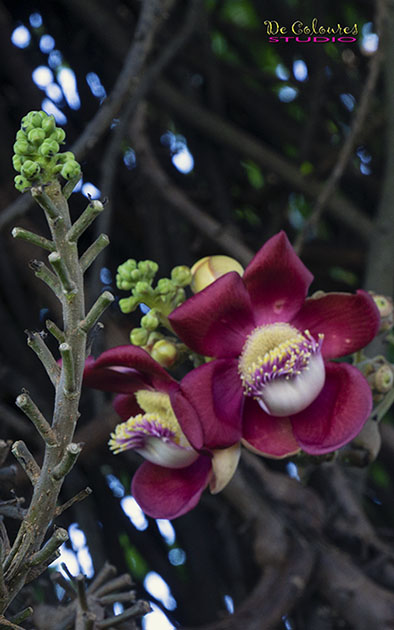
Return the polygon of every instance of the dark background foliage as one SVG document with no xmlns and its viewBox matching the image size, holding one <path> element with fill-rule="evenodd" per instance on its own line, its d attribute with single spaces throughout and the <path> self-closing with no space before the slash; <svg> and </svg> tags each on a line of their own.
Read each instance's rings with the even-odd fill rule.
<svg viewBox="0 0 394 630">
<path fill-rule="evenodd" d="M 393 237 L 394 227 L 394 15 L 390 2 L 333 2 L 245 0 L 163 1 L 144 30 L 152 35 L 137 64 L 134 35 L 143 1 L 123 0 L 38 0 L 32 2 L 0 2 L 0 129 L 2 141 L 0 148 L 0 322 L 1 438 L 23 438 L 40 459 L 40 443 L 13 403 L 22 386 L 29 390 L 42 410 L 50 413 L 52 398 L 43 371 L 25 345 L 24 329 L 39 330 L 48 314 L 56 320 L 58 309 L 27 265 L 38 253 L 31 245 L 13 241 L 9 233 L 14 224 L 38 231 L 46 230 L 39 212 L 13 189 L 12 144 L 22 116 L 52 96 L 64 118 L 68 146 L 73 148 L 82 164 L 84 184 L 92 183 L 108 201 L 108 210 L 97 230 L 109 233 L 111 244 L 88 275 L 88 303 L 105 285 L 113 285 L 117 266 L 128 258 L 157 260 L 162 277 L 176 264 L 189 264 L 207 254 L 226 253 L 246 264 L 267 238 L 283 228 L 316 278 L 312 289 L 350 291 L 362 286 L 392 296 L 394 277 Z M 384 425 L 381 457 L 367 471 L 355 471 L 332 463 L 302 468 L 306 486 L 290 478 L 298 470 L 284 462 L 265 463 L 250 456 L 243 462 L 240 475 L 222 496 L 204 496 L 198 508 L 173 523 L 176 539 L 165 539 L 154 521 L 135 527 L 120 504 L 121 498 L 129 495 L 130 479 L 140 460 L 131 454 L 113 457 L 107 449 L 108 435 L 117 422 L 108 397 L 86 391 L 77 438 L 87 445 L 63 489 L 63 501 L 89 484 L 94 494 L 68 511 L 57 522 L 66 528 L 75 522 L 84 533 L 95 571 L 107 560 L 134 576 L 140 595 L 156 603 L 175 626 L 218 628 L 324 630 L 344 628 L 394 628 L 394 595 L 392 478 L 394 439 L 390 424 Z M 264 20 L 275 20 L 289 27 L 297 19 L 309 25 L 315 16 L 322 26 L 359 25 L 356 43 L 269 43 Z M 116 304 L 105 317 L 105 332 L 94 341 L 94 352 L 126 342 L 137 318 L 120 314 Z M 144 577 L 154 570 L 168 583 L 177 606 L 173 610 L 144 590 Z M 74 73 L 80 104 L 55 87 L 65 67 Z M 43 577 L 25 597 L 57 604 L 52 586 Z M 52 92 L 35 84 L 32 73 L 41 66 L 52 69 Z M 87 203 L 86 189 L 71 196 L 72 212 L 76 218 Z M 28 497 L 29 487 L 19 470 L 15 482 L 17 494 Z M 16 28 L 27 44 L 15 46 Z M 380 37 L 379 53 L 373 54 L 378 30 Z"/>
</svg>

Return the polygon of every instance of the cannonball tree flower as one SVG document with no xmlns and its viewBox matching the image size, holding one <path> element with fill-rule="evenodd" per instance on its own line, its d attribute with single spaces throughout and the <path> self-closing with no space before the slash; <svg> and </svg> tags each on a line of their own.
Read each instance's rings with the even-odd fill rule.
<svg viewBox="0 0 394 630">
<path fill-rule="evenodd" d="M 114 406 L 122 421 L 112 434 L 109 444 L 115 454 L 131 449 L 143 456 L 145 460 L 134 475 L 132 483 L 132 494 L 146 514 L 156 518 L 175 518 L 189 511 L 197 504 L 204 489 L 209 485 L 211 492 L 215 495 L 229 482 L 237 466 L 240 452 L 240 419 L 221 420 L 214 417 L 213 404 L 207 406 L 205 416 L 200 419 L 192 405 L 182 393 L 179 384 L 143 349 L 132 346 L 119 346 L 105 352 L 96 359 L 89 357 L 86 363 L 84 374 L 84 384 L 97 389 L 117 393 Z"/>
<path fill-rule="evenodd" d="M 312 454 L 322 454 L 335 450 L 348 442 L 358 434 L 371 411 L 372 401 L 370 387 L 359 370 L 348 363 L 329 361 L 357 351 L 367 345 L 379 330 L 379 313 L 370 295 L 361 289 L 356 295 L 345 293 L 322 294 L 306 298 L 308 289 L 313 277 L 294 252 L 284 232 L 270 238 L 247 267 L 242 277 L 236 272 L 227 273 L 179 306 L 169 317 L 173 329 L 192 350 L 215 359 L 191 372 L 182 380 L 181 389 L 202 416 L 205 395 L 213 400 L 215 415 L 228 420 L 242 414 L 243 422 L 243 443 L 253 451 L 273 457 L 284 457 L 302 450 Z"/>
</svg>

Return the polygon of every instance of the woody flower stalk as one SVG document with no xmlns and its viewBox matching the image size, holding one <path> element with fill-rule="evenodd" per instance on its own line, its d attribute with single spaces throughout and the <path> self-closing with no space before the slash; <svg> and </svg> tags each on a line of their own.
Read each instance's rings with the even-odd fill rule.
<svg viewBox="0 0 394 630">
<path fill-rule="evenodd" d="M 62 361 L 60 368 L 40 333 L 28 333 L 27 342 L 43 365 L 55 389 L 55 399 L 52 421 L 47 420 L 26 392 L 17 397 L 16 404 L 34 424 L 44 443 L 45 451 L 41 469 L 37 464 L 25 444 L 18 440 L 11 450 L 33 483 L 33 496 L 11 549 L 2 558 L 0 600 L 0 622 L 8 623 L 2 615 L 25 583 L 41 573 L 56 556 L 58 548 L 68 537 L 67 532 L 60 528 L 55 530 L 43 545 L 50 524 L 61 508 L 56 506 L 60 490 L 65 476 L 73 466 L 81 450 L 81 445 L 72 442 L 78 415 L 78 409 L 85 358 L 86 336 L 114 297 L 108 292 L 103 293 L 89 311 L 85 313 L 83 275 L 87 267 L 85 256 L 79 257 L 78 239 L 104 207 L 99 201 L 91 202 L 75 223 L 71 223 L 67 200 L 81 176 L 81 169 L 71 152 L 60 153 L 60 145 L 64 143 L 65 133 L 56 127 L 54 117 L 38 110 L 24 117 L 14 147 L 13 165 L 19 173 L 15 179 L 16 188 L 21 191 L 29 189 L 35 201 L 42 207 L 50 232 L 50 239 L 18 227 L 13 229 L 12 234 L 41 248 L 46 252 L 48 263 L 41 260 L 32 260 L 31 269 L 53 292 L 61 304 L 63 316 L 61 327 L 51 321 L 46 322 L 47 329 L 57 340 Z M 89 249 L 89 262 L 93 261 L 108 239 L 100 237 Z"/>
</svg>

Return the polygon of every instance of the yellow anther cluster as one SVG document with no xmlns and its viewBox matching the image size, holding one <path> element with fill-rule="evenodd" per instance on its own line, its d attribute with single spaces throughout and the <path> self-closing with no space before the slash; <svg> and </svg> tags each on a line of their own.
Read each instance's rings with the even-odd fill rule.
<svg viewBox="0 0 394 630">
<path fill-rule="evenodd" d="M 166 393 L 148 390 L 139 390 L 135 395 L 139 405 L 145 413 L 134 416 L 117 426 L 112 434 L 109 443 L 110 449 L 116 454 L 129 449 L 136 449 L 143 448 L 145 438 L 154 437 L 161 439 L 168 440 L 180 446 L 190 446 L 182 431 L 171 405 L 169 397 Z"/>
<path fill-rule="evenodd" d="M 280 376 L 287 379 L 299 374 L 307 368 L 311 357 L 320 347 L 323 335 L 319 335 L 318 344 L 307 329 L 302 333 L 292 326 L 285 323 L 280 323 L 258 327 L 252 332 L 245 345 L 239 363 L 239 373 L 245 389 L 245 394 L 258 396 L 265 384 Z"/>
</svg>

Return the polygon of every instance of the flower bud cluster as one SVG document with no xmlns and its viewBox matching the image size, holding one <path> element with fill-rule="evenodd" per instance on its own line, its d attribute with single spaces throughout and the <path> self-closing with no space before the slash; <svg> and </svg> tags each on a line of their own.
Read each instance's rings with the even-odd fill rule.
<svg viewBox="0 0 394 630">
<path fill-rule="evenodd" d="M 158 264 L 149 260 L 137 262 L 130 259 L 119 266 L 116 281 L 118 289 L 131 290 L 131 296 L 120 300 L 119 304 L 122 312 L 129 313 L 135 310 L 140 303 L 145 304 L 156 312 L 150 312 L 144 319 L 143 328 L 147 330 L 155 330 L 159 324 L 158 313 L 167 317 L 175 308 L 185 301 L 186 297 L 184 288 L 190 284 L 191 276 L 189 268 L 185 266 L 179 266 L 174 268 L 171 273 L 171 278 L 162 278 L 157 282 L 156 287 L 151 286 L 158 270 Z"/>
<path fill-rule="evenodd" d="M 72 152 L 59 152 L 60 145 L 64 143 L 66 134 L 63 129 L 56 127 L 54 116 L 47 114 L 43 111 L 33 111 L 22 118 L 21 128 L 16 135 L 16 141 L 14 145 L 13 166 L 20 174 L 15 177 L 15 186 L 19 192 L 33 186 L 47 183 L 60 174 L 64 179 L 68 180 L 78 177 L 82 171 Z"/>
<path fill-rule="evenodd" d="M 385 332 L 389 330 L 393 327 L 394 323 L 394 308 L 393 301 L 390 297 L 375 293 L 371 291 L 371 294 L 379 311 L 381 320 L 380 321 L 380 327 L 379 332 Z"/>
<path fill-rule="evenodd" d="M 363 370 L 372 390 L 373 398 L 376 403 L 380 402 L 388 392 L 392 390 L 394 386 L 394 373 L 393 366 L 382 356 L 378 356 L 367 363 Z"/>
</svg>

